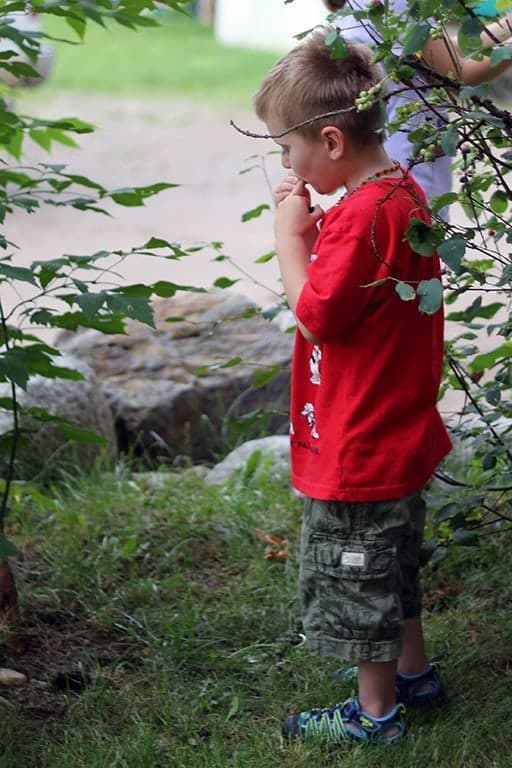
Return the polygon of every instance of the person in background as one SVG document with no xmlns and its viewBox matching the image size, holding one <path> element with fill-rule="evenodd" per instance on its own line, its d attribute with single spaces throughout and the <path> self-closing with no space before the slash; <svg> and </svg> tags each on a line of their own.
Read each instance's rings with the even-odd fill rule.
<svg viewBox="0 0 512 768">
<path fill-rule="evenodd" d="M 459 48 L 456 35 L 438 38 L 429 37 L 421 53 L 423 62 L 439 74 L 453 76 L 465 85 L 477 85 L 496 79 L 512 65 L 511 59 L 492 67 L 489 57 L 479 61 L 464 57 Z M 439 153 L 435 160 L 419 162 L 412 167 L 412 173 L 429 199 L 450 191 L 452 186 L 452 158 Z M 399 161 L 404 167 L 408 167 L 412 153 L 412 147 L 407 134 L 428 120 L 440 119 L 427 109 L 418 109 L 409 119 L 405 126 L 388 136 L 385 146 L 389 155 Z M 380 37 L 374 26 L 366 19 L 358 20 L 352 15 L 338 16 L 334 23 L 341 32 L 344 39 L 372 46 L 378 44 Z M 421 88 L 422 97 L 428 101 L 428 88 L 430 83 L 427 75 L 417 73 L 411 82 L 411 89 L 405 92 L 401 84 L 395 86 L 395 93 L 391 89 L 387 102 L 388 122 L 394 121 L 398 108 L 418 99 L 414 89 Z M 512 43 L 512 14 L 487 24 L 487 31 L 482 32 L 481 38 L 484 45 L 495 45 L 497 40 L 501 43 Z M 366 0 L 323 0 L 325 6 L 333 12 L 343 9 L 364 10 L 368 7 Z M 405 0 L 389 0 L 388 7 L 390 12 L 408 17 L 410 4 Z M 401 55 L 402 45 L 398 40 L 392 51 L 397 55 Z M 481 11 L 490 11 L 483 7 Z"/>
</svg>

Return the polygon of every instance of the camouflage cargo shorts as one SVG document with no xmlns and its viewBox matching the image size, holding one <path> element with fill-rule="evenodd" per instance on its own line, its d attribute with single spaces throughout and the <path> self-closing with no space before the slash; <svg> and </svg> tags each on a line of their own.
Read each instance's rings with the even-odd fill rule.
<svg viewBox="0 0 512 768">
<path fill-rule="evenodd" d="M 387 661 L 400 657 L 404 619 L 420 617 L 422 593 L 419 576 L 419 555 L 425 519 L 425 503 L 418 493 L 400 500 L 365 503 L 326 501 L 306 499 L 302 530 L 299 593 L 304 631 L 311 651 L 323 656 L 336 656 L 351 662 L 364 661 Z"/>
</svg>

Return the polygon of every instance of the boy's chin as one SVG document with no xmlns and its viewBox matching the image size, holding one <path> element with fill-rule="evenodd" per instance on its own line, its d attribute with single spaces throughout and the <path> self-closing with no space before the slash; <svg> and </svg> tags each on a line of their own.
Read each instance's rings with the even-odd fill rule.
<svg viewBox="0 0 512 768">
<path fill-rule="evenodd" d="M 316 186 L 312 185 L 311 185 L 316 192 L 321 195 L 330 195 L 335 193 L 341 188 L 337 185 L 335 186 L 331 186 L 327 187 L 323 186 L 320 188 Z"/>
</svg>

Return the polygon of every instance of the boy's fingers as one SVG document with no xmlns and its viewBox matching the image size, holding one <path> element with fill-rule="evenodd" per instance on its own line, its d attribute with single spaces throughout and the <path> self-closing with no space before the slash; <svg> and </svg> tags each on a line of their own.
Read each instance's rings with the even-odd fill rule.
<svg viewBox="0 0 512 768">
<path fill-rule="evenodd" d="M 324 213 L 323 209 L 318 205 L 314 205 L 316 206 L 310 206 L 309 208 L 309 212 L 312 217 L 313 217 L 315 222 L 319 220 L 323 217 Z"/>
</svg>

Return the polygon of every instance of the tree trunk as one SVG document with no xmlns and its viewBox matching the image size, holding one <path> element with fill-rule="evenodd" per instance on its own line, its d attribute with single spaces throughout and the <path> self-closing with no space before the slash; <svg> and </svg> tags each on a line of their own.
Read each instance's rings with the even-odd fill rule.
<svg viewBox="0 0 512 768">
<path fill-rule="evenodd" d="M 8 561 L 0 562 L 0 618 L 9 622 L 16 622 L 19 618 L 19 602 L 13 574 Z"/>
</svg>

